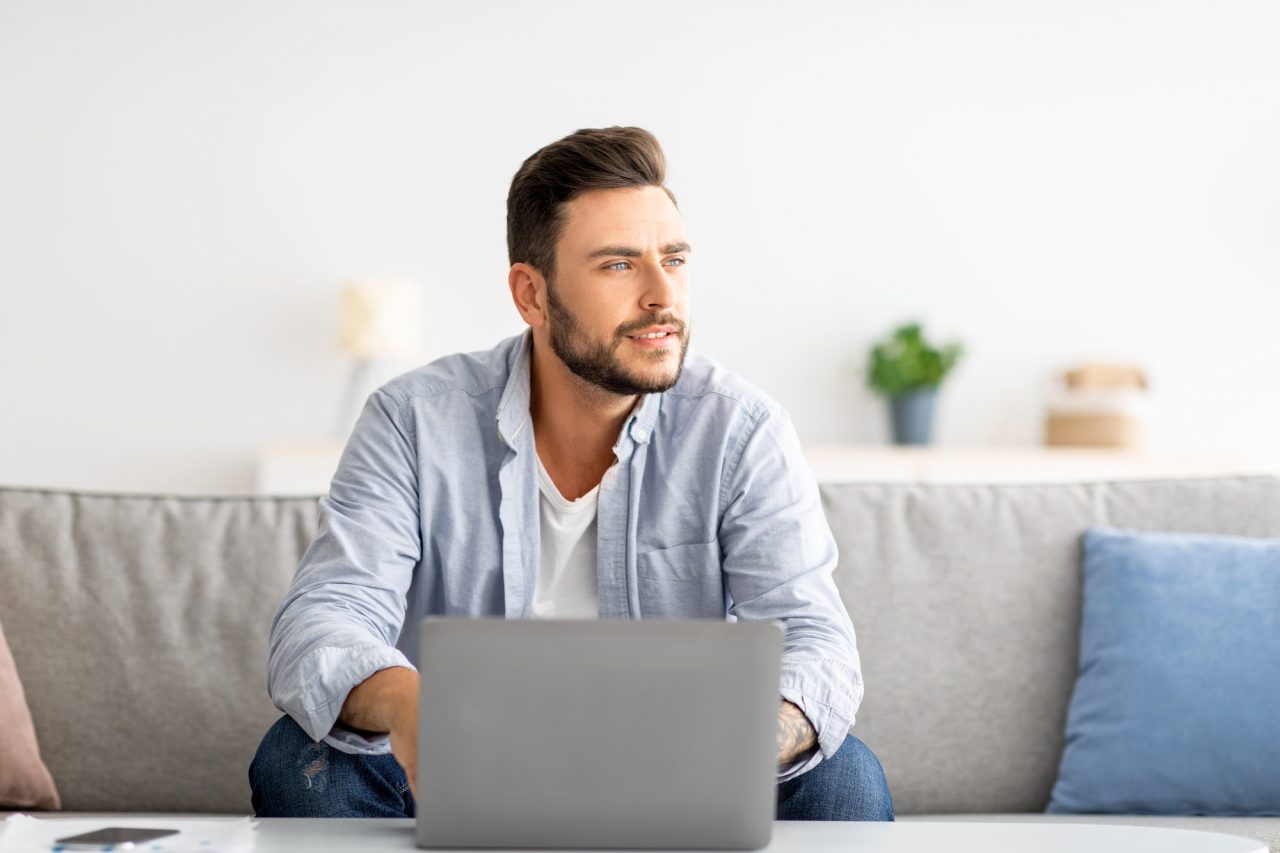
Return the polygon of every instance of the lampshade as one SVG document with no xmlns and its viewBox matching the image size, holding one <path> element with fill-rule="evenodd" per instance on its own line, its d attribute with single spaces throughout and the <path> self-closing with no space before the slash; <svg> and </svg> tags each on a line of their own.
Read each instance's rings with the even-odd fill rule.
<svg viewBox="0 0 1280 853">
<path fill-rule="evenodd" d="M 347 354 L 358 359 L 399 359 L 413 361 L 421 357 L 423 342 L 422 325 L 424 309 L 424 294 L 418 282 L 404 279 L 363 279 L 351 282 L 343 288 L 341 295 L 339 347 Z"/>
</svg>

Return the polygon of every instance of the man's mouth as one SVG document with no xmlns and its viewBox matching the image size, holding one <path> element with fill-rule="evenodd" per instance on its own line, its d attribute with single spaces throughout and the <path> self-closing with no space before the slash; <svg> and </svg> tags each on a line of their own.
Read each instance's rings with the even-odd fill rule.
<svg viewBox="0 0 1280 853">
<path fill-rule="evenodd" d="M 660 340 L 670 336 L 674 337 L 678 337 L 679 333 L 679 327 L 672 324 L 658 323 L 654 323 L 626 335 L 625 336 L 634 340 Z"/>
<path fill-rule="evenodd" d="M 650 327 L 650 328 L 624 336 L 635 345 L 644 349 L 655 350 L 671 348 L 679 341 L 680 336 L 677 330 L 670 327 Z"/>
</svg>

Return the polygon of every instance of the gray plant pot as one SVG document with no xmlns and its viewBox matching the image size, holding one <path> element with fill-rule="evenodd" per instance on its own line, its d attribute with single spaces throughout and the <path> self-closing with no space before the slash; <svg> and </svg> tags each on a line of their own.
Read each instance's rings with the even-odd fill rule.
<svg viewBox="0 0 1280 853">
<path fill-rule="evenodd" d="M 926 388 L 889 398 L 893 439 L 895 444 L 904 445 L 923 445 L 930 444 L 937 388 Z"/>
</svg>

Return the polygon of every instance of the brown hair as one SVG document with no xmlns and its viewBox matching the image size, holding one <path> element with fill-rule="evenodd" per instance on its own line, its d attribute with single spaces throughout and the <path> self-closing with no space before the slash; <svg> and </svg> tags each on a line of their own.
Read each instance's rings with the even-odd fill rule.
<svg viewBox="0 0 1280 853">
<path fill-rule="evenodd" d="M 675 197 L 665 185 L 665 158 L 657 139 L 643 128 L 614 126 L 600 129 L 582 129 L 541 149 L 526 159 L 513 178 L 507 199 L 507 239 L 510 264 L 524 262 L 539 270 L 549 282 L 554 276 L 555 248 L 564 225 L 563 205 L 577 196 L 592 190 L 653 186 L 661 187 L 675 204 Z"/>
</svg>

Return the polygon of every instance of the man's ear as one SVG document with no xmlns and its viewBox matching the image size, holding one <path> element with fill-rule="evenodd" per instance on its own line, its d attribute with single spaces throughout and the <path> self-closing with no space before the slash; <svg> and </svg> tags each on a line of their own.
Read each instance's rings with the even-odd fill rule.
<svg viewBox="0 0 1280 853">
<path fill-rule="evenodd" d="M 547 321 L 545 280 L 542 275 L 535 267 L 523 262 L 519 262 L 511 266 L 508 276 L 508 282 L 514 304 L 525 322 L 532 327 L 546 326 Z"/>
</svg>

